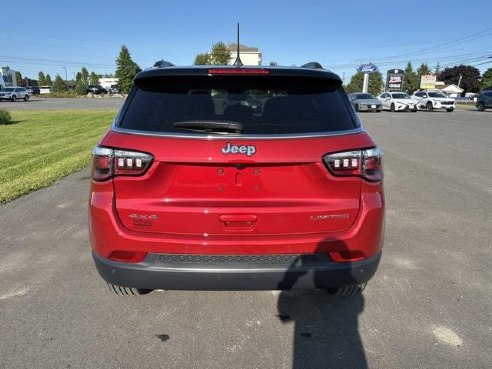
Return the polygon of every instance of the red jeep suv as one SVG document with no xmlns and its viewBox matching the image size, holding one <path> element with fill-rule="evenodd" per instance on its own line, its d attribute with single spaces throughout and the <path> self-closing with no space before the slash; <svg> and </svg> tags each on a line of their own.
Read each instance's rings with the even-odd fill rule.
<svg viewBox="0 0 492 369">
<path fill-rule="evenodd" d="M 380 260 L 384 234 L 384 207 L 382 153 L 364 129 L 346 96 L 339 76 L 313 63 L 300 67 L 261 67 L 211 66 L 177 67 L 167 63 L 163 66 L 147 69 L 136 76 L 133 87 L 110 129 L 94 149 L 89 205 L 89 229 L 94 261 L 101 276 L 117 294 L 141 294 L 155 289 L 226 290 L 324 289 L 333 294 L 348 295 L 359 294 L 376 271 Z"/>
</svg>

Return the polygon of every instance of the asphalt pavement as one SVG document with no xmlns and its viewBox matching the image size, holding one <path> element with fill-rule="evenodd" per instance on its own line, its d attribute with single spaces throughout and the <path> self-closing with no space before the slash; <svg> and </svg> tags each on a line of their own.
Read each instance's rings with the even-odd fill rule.
<svg viewBox="0 0 492 369">
<path fill-rule="evenodd" d="M 0 207 L 0 368 L 275 368 L 434 368 L 490 368 L 492 364 L 492 226 L 492 164 L 490 150 L 492 143 L 492 111 L 480 112 L 465 109 L 449 113 L 360 113 L 368 130 L 383 149 L 387 200 L 386 241 L 380 269 L 361 297 L 335 298 L 320 292 L 210 292 L 176 291 L 156 292 L 140 297 L 114 296 L 97 274 L 91 258 L 87 232 L 87 201 L 89 174 L 87 169 L 61 180 L 52 186 L 30 194 Z"/>
</svg>

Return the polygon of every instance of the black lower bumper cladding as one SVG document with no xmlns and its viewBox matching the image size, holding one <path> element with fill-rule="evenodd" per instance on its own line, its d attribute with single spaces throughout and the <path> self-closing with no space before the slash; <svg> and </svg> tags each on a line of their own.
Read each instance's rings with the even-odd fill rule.
<svg viewBox="0 0 492 369">
<path fill-rule="evenodd" d="M 300 289 L 318 289 L 360 284 L 364 283 L 371 279 L 377 270 L 381 257 L 381 253 L 364 260 L 347 263 L 338 263 L 331 261 L 326 254 L 296 255 L 287 254 L 277 255 L 187 255 L 165 254 L 148 254 L 144 261 L 140 263 L 124 263 L 105 259 L 93 252 L 96 268 L 103 279 L 112 284 L 122 286 L 146 289 L 181 290 L 277 290 Z"/>
</svg>

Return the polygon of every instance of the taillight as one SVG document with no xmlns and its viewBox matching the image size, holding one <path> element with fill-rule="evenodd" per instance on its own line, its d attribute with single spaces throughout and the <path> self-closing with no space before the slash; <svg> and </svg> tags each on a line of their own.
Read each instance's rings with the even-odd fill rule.
<svg viewBox="0 0 492 369">
<path fill-rule="evenodd" d="M 98 146 L 93 149 L 92 179 L 98 181 L 103 181 L 111 178 L 116 175 L 135 176 L 142 175 L 147 170 L 153 159 L 151 155 L 144 153 L 132 151 L 114 149 Z"/>
<path fill-rule="evenodd" d="M 209 69 L 208 72 L 211 75 L 265 75 L 269 74 L 269 70 L 260 68 L 212 68 L 214 69 Z"/>
<path fill-rule="evenodd" d="M 359 176 L 369 181 L 377 182 L 382 180 L 383 176 L 382 161 L 382 151 L 376 147 L 371 149 L 342 152 L 332 154 L 328 154 L 323 157 L 325 163 L 332 174 L 336 176 Z"/>
</svg>

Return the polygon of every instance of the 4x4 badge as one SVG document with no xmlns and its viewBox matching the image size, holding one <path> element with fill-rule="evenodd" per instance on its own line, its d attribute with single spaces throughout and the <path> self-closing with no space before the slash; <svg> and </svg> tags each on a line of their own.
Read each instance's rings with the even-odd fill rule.
<svg viewBox="0 0 492 369">
<path fill-rule="evenodd" d="M 221 152 L 225 155 L 231 154 L 235 155 L 240 154 L 244 154 L 249 157 L 255 154 L 256 152 L 256 147 L 253 145 L 245 145 L 237 146 L 239 145 L 234 145 L 231 143 L 227 143 L 225 147 L 221 149 Z"/>
</svg>

